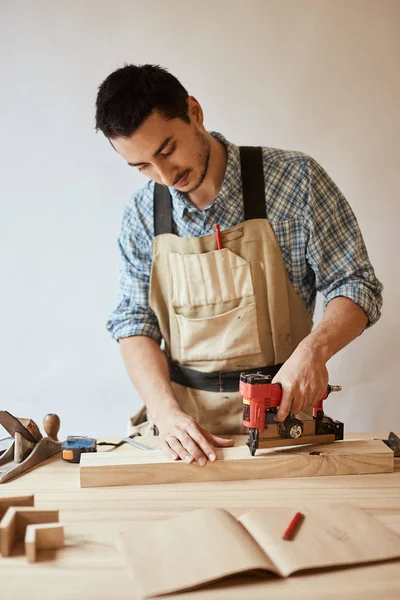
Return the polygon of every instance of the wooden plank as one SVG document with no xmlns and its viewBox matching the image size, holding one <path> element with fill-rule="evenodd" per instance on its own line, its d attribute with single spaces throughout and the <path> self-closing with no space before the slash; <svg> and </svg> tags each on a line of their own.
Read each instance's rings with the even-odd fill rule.
<svg viewBox="0 0 400 600">
<path fill-rule="evenodd" d="M 247 447 L 241 446 L 216 450 L 218 460 L 203 467 L 178 461 L 171 461 L 159 450 L 139 451 L 135 453 L 88 453 L 82 455 L 80 466 L 80 487 L 95 487 L 219 481 L 254 480 L 258 479 L 325 476 L 391 472 L 395 469 L 393 452 L 380 440 L 362 440 L 360 441 L 341 441 L 326 445 L 313 445 L 311 450 L 309 446 L 301 448 L 260 449 L 255 457 L 251 457 Z M 318 455 L 310 455 L 311 451 L 321 453 Z"/>
<path fill-rule="evenodd" d="M 25 552 L 29 562 L 36 562 L 38 550 L 46 550 L 57 549 L 64 546 L 64 530 L 63 526 L 57 523 L 48 523 L 44 524 L 32 524 L 27 526 L 25 536 Z"/>
</svg>

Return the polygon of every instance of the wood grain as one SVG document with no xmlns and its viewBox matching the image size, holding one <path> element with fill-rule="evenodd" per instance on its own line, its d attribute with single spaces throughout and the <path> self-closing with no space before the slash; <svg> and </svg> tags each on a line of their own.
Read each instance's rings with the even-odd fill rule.
<svg viewBox="0 0 400 600">
<path fill-rule="evenodd" d="M 218 460 L 203 467 L 193 463 L 188 465 L 181 461 L 170 461 L 160 450 L 140 451 L 134 455 L 130 453 L 90 453 L 82 455 L 80 466 L 80 484 L 82 488 L 89 487 L 117 486 L 196 482 L 254 480 L 259 479 L 326 476 L 392 472 L 394 468 L 393 452 L 377 439 L 363 441 L 348 441 L 298 448 L 261 449 L 256 456 L 251 457 L 247 447 L 241 446 L 216 450 Z M 321 453 L 318 455 L 310 455 L 310 451 Z M 143 443 L 147 444 L 148 438 L 143 438 Z"/>
</svg>

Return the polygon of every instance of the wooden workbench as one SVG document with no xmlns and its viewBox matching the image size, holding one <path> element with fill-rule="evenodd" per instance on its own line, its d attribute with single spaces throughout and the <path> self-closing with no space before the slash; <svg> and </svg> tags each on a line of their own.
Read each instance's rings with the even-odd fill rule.
<svg viewBox="0 0 400 600">
<path fill-rule="evenodd" d="M 342 501 L 353 503 L 367 510 L 400 535 L 400 459 L 396 459 L 396 471 L 390 474 L 307 478 L 131 487 L 95 488 L 80 489 L 78 466 L 67 463 L 56 456 L 20 478 L 0 486 L 0 497 L 20 493 L 34 493 L 36 507 L 60 509 L 60 520 L 65 526 L 67 546 L 56 553 L 45 553 L 39 563 L 29 564 L 21 553 L 9 558 L 0 558 L 0 600 L 31 600 L 35 598 L 56 600 L 104 600 L 137 598 L 135 586 L 116 543 L 118 532 L 124 529 L 125 524 L 140 519 L 160 519 L 186 511 L 204 507 L 222 507 L 237 516 L 249 509 L 288 506 L 298 509 L 309 504 Z M 400 561 L 291 577 L 286 580 L 272 578 L 256 580 L 242 577 L 194 592 L 168 597 L 182 600 L 219 600 L 282 599 L 301 600 L 346 598 L 350 600 L 377 597 L 387 600 L 400 598 Z M 347 435 L 346 439 L 387 437 L 387 433 Z M 156 578 L 157 567 L 155 563 L 153 572 Z"/>
</svg>

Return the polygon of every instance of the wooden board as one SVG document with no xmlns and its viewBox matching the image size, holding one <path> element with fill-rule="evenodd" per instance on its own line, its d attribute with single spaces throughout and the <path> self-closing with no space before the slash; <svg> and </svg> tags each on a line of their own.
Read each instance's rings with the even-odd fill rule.
<svg viewBox="0 0 400 600">
<path fill-rule="evenodd" d="M 298 447 L 267 449 L 259 450 L 256 456 L 251 457 L 247 446 L 241 446 L 216 450 L 218 460 L 203 467 L 193 464 L 169 460 L 159 449 L 146 451 L 110 453 L 89 453 L 81 455 L 80 472 L 80 487 L 96 487 L 218 481 L 252 480 L 259 479 L 361 474 L 372 473 L 385 473 L 394 471 L 394 454 L 381 440 L 360 440 L 358 441 L 343 441 L 327 444 Z M 321 452 L 318 456 L 310 452 Z"/>
</svg>

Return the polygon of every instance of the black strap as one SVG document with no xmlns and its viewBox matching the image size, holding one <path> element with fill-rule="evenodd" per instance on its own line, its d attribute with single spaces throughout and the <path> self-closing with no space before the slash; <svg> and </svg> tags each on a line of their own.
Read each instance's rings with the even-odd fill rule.
<svg viewBox="0 0 400 600">
<path fill-rule="evenodd" d="M 241 373 L 260 373 L 274 377 L 281 367 L 281 364 L 271 366 L 243 369 L 240 371 L 218 372 L 207 373 L 183 366 L 173 361 L 167 357 L 167 359 L 171 381 L 184 386 L 200 390 L 215 392 L 238 392 Z"/>
<path fill-rule="evenodd" d="M 243 195 L 245 220 L 266 218 L 265 190 L 262 149 L 259 147 L 240 147 L 240 153 L 241 171 Z M 155 236 L 167 233 L 172 233 L 172 199 L 168 187 L 155 183 L 154 194 L 154 226 Z"/>
<path fill-rule="evenodd" d="M 256 219 L 266 219 L 265 187 L 262 150 L 260 147 L 240 147 L 241 172 L 244 206 L 245 220 Z"/>
<path fill-rule="evenodd" d="M 160 184 L 155 183 L 154 196 L 154 226 L 155 236 L 157 236 L 166 233 L 172 233 L 172 199 L 168 187 Z"/>
</svg>

